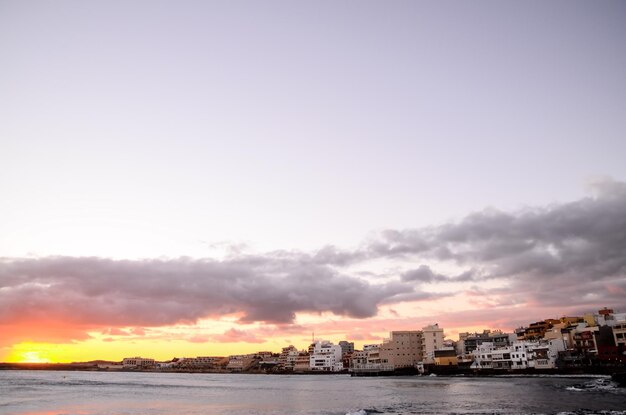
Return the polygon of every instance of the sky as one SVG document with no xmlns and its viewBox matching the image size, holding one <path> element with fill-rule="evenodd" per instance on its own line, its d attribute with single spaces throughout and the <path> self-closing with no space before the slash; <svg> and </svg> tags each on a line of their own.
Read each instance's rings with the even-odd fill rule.
<svg viewBox="0 0 626 415">
<path fill-rule="evenodd" d="M 392 330 L 418 329 L 438 322 L 452 340 L 460 331 L 511 329 L 540 319 L 591 312 L 605 305 L 626 312 L 626 6 L 625 2 L 400 1 L 60 1 L 0 0 L 0 361 L 70 361 L 145 355 L 159 359 L 277 350 L 290 344 L 305 348 L 311 337 L 378 344 Z"/>
</svg>

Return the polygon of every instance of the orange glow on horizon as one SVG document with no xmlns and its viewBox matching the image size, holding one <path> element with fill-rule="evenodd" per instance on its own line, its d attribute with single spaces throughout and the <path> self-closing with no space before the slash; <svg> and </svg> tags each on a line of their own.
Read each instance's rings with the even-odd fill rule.
<svg viewBox="0 0 626 415">
<path fill-rule="evenodd" d="M 9 334 L 0 345 L 0 362 L 17 363 L 65 363 L 101 360 L 121 362 L 125 357 L 139 356 L 153 358 L 159 361 L 168 361 L 175 357 L 224 356 L 262 351 L 280 352 L 283 347 L 293 345 L 299 349 L 304 349 L 310 344 L 312 332 L 317 340 L 329 340 L 336 343 L 342 340 L 353 341 L 356 349 L 362 349 L 363 345 L 380 343 L 394 330 L 418 330 L 430 323 L 439 322 L 448 339 L 457 339 L 459 332 L 471 332 L 492 329 L 513 330 L 492 319 L 493 309 L 486 313 L 467 317 L 463 310 L 471 309 L 462 293 L 454 297 L 418 302 L 409 302 L 382 307 L 377 316 L 364 319 L 356 319 L 339 316 L 329 313 L 298 313 L 293 324 L 284 326 L 258 323 L 242 324 L 231 315 L 216 319 L 202 319 L 193 324 L 182 324 L 160 327 L 117 327 L 109 326 L 88 328 L 69 324 L 53 323 L 45 327 L 39 322 L 17 323 L 2 329 Z M 502 318 L 508 311 L 500 309 L 497 315 Z M 447 310 L 439 316 L 432 310 Z"/>
<path fill-rule="evenodd" d="M 52 363 L 50 359 L 47 356 L 46 352 L 41 349 L 38 345 L 33 345 L 28 343 L 24 343 L 20 347 L 14 348 L 13 353 L 8 356 L 7 362 L 14 363 Z"/>
</svg>

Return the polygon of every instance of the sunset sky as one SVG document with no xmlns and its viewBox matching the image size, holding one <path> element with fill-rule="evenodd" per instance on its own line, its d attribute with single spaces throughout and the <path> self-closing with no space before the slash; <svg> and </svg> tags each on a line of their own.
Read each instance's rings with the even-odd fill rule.
<svg viewBox="0 0 626 415">
<path fill-rule="evenodd" d="M 0 0 L 0 361 L 78 361 L 143 356 L 163 359 L 279 350 L 290 344 L 304 348 L 312 338 L 355 341 L 356 345 L 381 342 L 391 330 L 417 329 L 438 322 L 453 340 L 461 330 L 511 329 L 540 319 L 590 312 L 604 306 L 626 310 L 626 1 L 476 1 L 62 1 Z"/>
</svg>

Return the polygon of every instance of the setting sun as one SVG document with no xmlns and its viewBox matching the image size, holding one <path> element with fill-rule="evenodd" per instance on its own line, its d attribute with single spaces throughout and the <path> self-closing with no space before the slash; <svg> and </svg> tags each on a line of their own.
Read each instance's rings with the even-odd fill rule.
<svg viewBox="0 0 626 415">
<path fill-rule="evenodd" d="M 22 358 L 18 362 L 25 363 L 50 363 L 49 359 L 41 357 L 39 353 L 40 352 L 25 352 L 22 354 Z"/>
<path fill-rule="evenodd" d="M 17 344 L 12 347 L 12 351 L 8 355 L 6 361 L 14 363 L 52 363 L 54 359 L 51 359 L 49 351 L 42 348 L 43 344 L 37 343 L 24 342 L 24 343 Z M 56 347 L 55 345 L 51 345 L 52 349 Z"/>
</svg>

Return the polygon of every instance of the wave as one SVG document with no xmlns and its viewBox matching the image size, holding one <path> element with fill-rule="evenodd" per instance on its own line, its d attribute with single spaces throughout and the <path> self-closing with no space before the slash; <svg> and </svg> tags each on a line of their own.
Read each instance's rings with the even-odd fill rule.
<svg viewBox="0 0 626 415">
<path fill-rule="evenodd" d="M 575 411 L 567 411 L 559 412 L 553 415 L 626 415 L 626 410 L 606 410 L 594 411 L 582 409 Z M 379 414 L 384 413 L 377 410 L 372 410 L 366 411 L 365 409 L 361 409 L 356 411 L 351 412 L 347 412 L 346 415 L 362 415 Z M 471 412 L 471 415 L 493 415 L 493 412 L 487 412 L 483 413 L 475 412 Z M 431 413 L 429 412 L 411 411 L 410 414 Z M 458 412 L 450 412 L 449 415 L 458 415 Z M 519 413 L 515 413 L 515 415 L 520 415 Z M 540 415 L 539 413 L 534 415 Z"/>
<path fill-rule="evenodd" d="M 622 388 L 620 388 L 618 384 L 614 382 L 609 378 L 600 378 L 581 384 L 573 385 L 565 388 L 566 390 L 578 392 L 588 392 L 590 391 L 595 392 L 602 391 L 600 392 L 619 393 L 623 393 L 626 391 Z"/>
<path fill-rule="evenodd" d="M 577 411 L 573 411 L 559 412 L 554 415 L 626 415 L 626 410 L 616 410 L 596 411 L 581 410 Z"/>
</svg>

